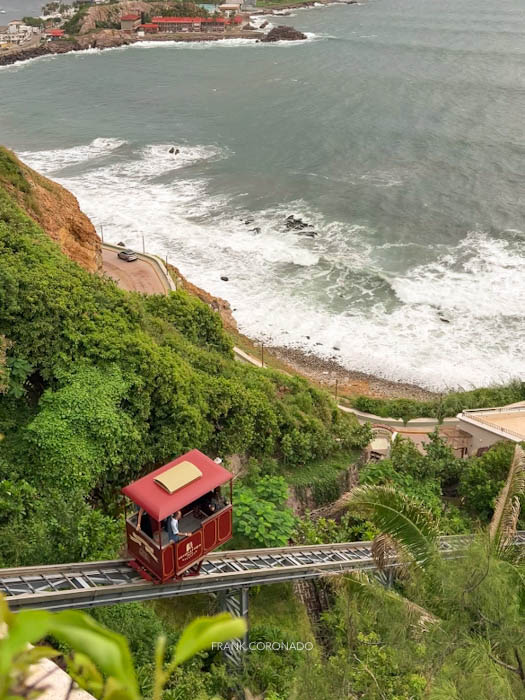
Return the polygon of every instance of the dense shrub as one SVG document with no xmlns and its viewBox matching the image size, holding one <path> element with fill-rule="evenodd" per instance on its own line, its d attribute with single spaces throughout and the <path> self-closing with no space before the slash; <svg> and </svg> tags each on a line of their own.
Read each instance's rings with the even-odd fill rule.
<svg viewBox="0 0 525 700">
<path fill-rule="evenodd" d="M 495 499 L 503 486 L 507 478 L 515 447 L 515 443 L 501 442 L 495 445 L 488 451 L 480 457 L 473 457 L 466 462 L 460 476 L 459 491 L 467 508 L 484 522 L 488 522 L 492 516 L 493 512 Z"/>
<path fill-rule="evenodd" d="M 246 540 L 249 545 L 257 547 L 274 547 L 287 545 L 294 529 L 295 520 L 290 509 L 286 507 L 288 492 L 286 483 L 282 477 L 264 476 L 252 486 L 236 485 L 234 492 L 235 511 L 234 530 L 235 534 Z"/>
<path fill-rule="evenodd" d="M 420 401 L 409 399 L 384 399 L 361 396 L 355 398 L 352 402 L 353 407 L 361 411 L 384 417 L 398 418 L 406 421 L 419 417 L 433 417 L 439 419 L 446 417 L 452 417 L 464 410 L 472 408 L 485 408 L 504 405 L 525 400 L 525 382 L 516 380 L 506 385 L 493 387 L 483 388 L 462 392 L 452 392 L 436 399 L 427 401 Z"/>
</svg>

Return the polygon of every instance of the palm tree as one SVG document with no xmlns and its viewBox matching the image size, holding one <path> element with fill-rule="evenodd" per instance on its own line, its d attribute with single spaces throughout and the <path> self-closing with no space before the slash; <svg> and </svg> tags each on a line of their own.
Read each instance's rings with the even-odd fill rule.
<svg viewBox="0 0 525 700">
<path fill-rule="evenodd" d="M 432 661 L 425 696 L 439 700 L 477 698 L 525 698 L 525 574 L 522 555 L 513 544 L 520 512 L 520 498 L 525 492 L 525 452 L 517 445 L 506 482 L 497 499 L 492 520 L 487 531 L 475 535 L 469 548 L 454 558 L 443 558 L 438 549 L 439 524 L 421 504 L 394 489 L 380 486 L 366 486 L 355 489 L 347 501 L 352 513 L 369 519 L 382 532 L 373 543 L 373 555 L 380 572 L 395 563 L 400 575 L 395 576 L 391 588 L 385 590 L 374 578 L 362 574 L 346 576 L 346 587 L 351 596 L 375 596 L 376 602 L 396 601 L 398 605 L 415 614 L 418 626 L 423 632 Z"/>
</svg>

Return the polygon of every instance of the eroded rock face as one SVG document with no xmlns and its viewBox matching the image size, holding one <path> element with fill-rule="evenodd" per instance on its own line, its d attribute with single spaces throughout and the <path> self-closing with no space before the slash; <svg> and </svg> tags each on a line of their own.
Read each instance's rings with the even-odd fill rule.
<svg viewBox="0 0 525 700">
<path fill-rule="evenodd" d="M 262 38 L 261 37 L 261 42 L 269 42 L 286 41 L 303 40 L 308 39 L 306 35 L 292 27 L 288 26 L 280 25 L 270 30 L 271 31 Z"/>
<path fill-rule="evenodd" d="M 187 280 L 182 274 L 179 269 L 169 263 L 168 268 L 174 273 L 177 280 L 177 289 L 182 289 L 192 295 L 197 297 L 220 315 L 223 325 L 228 329 L 238 331 L 237 324 L 233 316 L 230 304 L 225 300 L 219 297 L 215 297 L 206 291 Z"/>
<path fill-rule="evenodd" d="M 77 199 L 67 190 L 60 185 L 42 176 L 24 164 L 12 153 L 6 149 L 7 153 L 19 167 L 30 188 L 29 192 L 22 192 L 3 182 L 0 175 L 0 184 L 29 216 L 38 223 L 49 236 L 59 244 L 63 253 L 92 273 L 99 271 L 102 265 L 101 242 L 91 221 L 80 209 Z"/>
<path fill-rule="evenodd" d="M 117 47 L 131 44 L 137 41 L 136 37 L 114 29 L 103 29 L 91 34 L 87 34 L 77 37 L 77 41 L 78 47 L 82 49 L 93 48 L 104 49 Z"/>
<path fill-rule="evenodd" d="M 49 55 L 66 53 L 75 50 L 77 50 L 81 47 L 75 42 L 57 41 L 44 44 L 37 47 L 15 51 L 11 51 L 0 56 L 0 66 L 11 65 L 18 62 Z"/>
</svg>

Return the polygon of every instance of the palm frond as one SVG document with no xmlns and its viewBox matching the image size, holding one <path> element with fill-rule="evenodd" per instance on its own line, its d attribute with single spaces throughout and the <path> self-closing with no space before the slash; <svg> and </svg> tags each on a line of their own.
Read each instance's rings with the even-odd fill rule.
<svg viewBox="0 0 525 700">
<path fill-rule="evenodd" d="M 381 486 L 364 486 L 353 490 L 348 501 L 350 512 L 361 515 L 372 521 L 375 526 L 394 540 L 397 546 L 415 562 L 423 568 L 437 552 L 437 538 L 439 533 L 437 525 L 431 513 L 420 503 L 407 497 L 404 493 L 389 487 Z"/>
<path fill-rule="evenodd" d="M 520 496 L 525 494 L 525 451 L 517 444 L 506 482 L 497 498 L 494 513 L 489 528 L 489 539 L 500 549 L 504 549 L 511 543 L 515 534 L 520 511 Z"/>
<path fill-rule="evenodd" d="M 385 533 L 381 533 L 375 537 L 372 543 L 371 548 L 372 557 L 379 571 L 384 571 L 387 565 L 398 554 L 398 549 L 395 542 L 389 534 Z"/>
<path fill-rule="evenodd" d="M 429 625 L 441 621 L 434 614 L 409 599 L 394 591 L 385 588 L 376 581 L 364 571 L 355 571 L 341 577 L 342 583 L 350 594 L 368 601 L 379 598 L 390 601 L 402 606 L 407 611 L 417 620 L 417 625 L 424 630 L 428 629 Z"/>
</svg>

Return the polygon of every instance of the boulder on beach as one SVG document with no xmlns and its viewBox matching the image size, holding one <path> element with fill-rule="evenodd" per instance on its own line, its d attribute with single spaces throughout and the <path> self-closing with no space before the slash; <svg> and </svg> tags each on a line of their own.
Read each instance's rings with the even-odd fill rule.
<svg viewBox="0 0 525 700">
<path fill-rule="evenodd" d="M 271 42 L 286 41 L 303 40 L 308 39 L 306 35 L 292 27 L 288 26 L 280 25 L 273 28 L 260 40 L 263 42 Z"/>
</svg>

